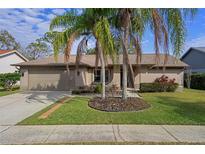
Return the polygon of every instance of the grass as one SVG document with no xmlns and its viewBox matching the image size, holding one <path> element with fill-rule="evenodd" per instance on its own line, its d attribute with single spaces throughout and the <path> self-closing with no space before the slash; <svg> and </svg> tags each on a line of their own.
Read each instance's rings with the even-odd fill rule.
<svg viewBox="0 0 205 154">
<path fill-rule="evenodd" d="M 90 108 L 88 105 L 89 98 L 83 97 L 76 97 L 69 101 L 65 103 L 56 111 L 52 115 L 46 119 L 38 119 L 38 116 L 52 107 L 50 106 L 35 114 L 19 123 L 25 125 L 38 125 L 43 124 L 47 125 L 58 124 L 166 124 L 199 125 L 205 125 L 205 91 L 191 90 L 185 89 L 185 92 L 167 93 L 143 93 L 142 95 L 145 100 L 146 101 L 151 104 L 151 108 L 142 111 L 134 112 L 118 112 L 116 113 L 112 112 L 108 112 L 98 111 Z"/>
<path fill-rule="evenodd" d="M 19 92 L 19 89 L 16 89 L 11 91 L 7 91 L 1 88 L 0 89 L 0 97 L 3 96 L 9 95 L 12 94 Z"/>
</svg>

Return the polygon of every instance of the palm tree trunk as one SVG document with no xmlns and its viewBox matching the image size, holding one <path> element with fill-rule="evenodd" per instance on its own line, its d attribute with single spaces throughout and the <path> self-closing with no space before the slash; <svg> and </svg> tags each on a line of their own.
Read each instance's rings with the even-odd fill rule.
<svg viewBox="0 0 205 154">
<path fill-rule="evenodd" d="M 124 45 L 123 52 L 123 81 L 122 96 L 123 100 L 126 100 L 127 98 L 127 75 L 128 67 L 127 63 L 128 57 L 127 58 L 128 54 L 128 50 L 127 52 L 128 46 L 128 40 L 129 30 L 129 26 L 126 26 L 124 30 L 124 34 L 123 45 L 124 43 L 123 47 Z"/>
<path fill-rule="evenodd" d="M 97 40 L 97 46 L 99 53 L 101 65 L 101 81 L 102 87 L 101 98 L 104 99 L 105 99 L 105 63 L 103 54 L 101 46 L 99 42 Z"/>
<path fill-rule="evenodd" d="M 124 58 L 125 57 L 123 52 L 123 81 L 122 87 L 123 85 L 122 90 L 122 96 L 123 100 L 126 100 L 127 98 L 127 65 L 125 61 L 127 60 Z"/>
<path fill-rule="evenodd" d="M 132 76 L 130 76 L 132 87 L 133 88 L 135 88 L 135 78 L 133 68 L 128 56 L 127 57 L 127 61 L 129 66 L 130 74 Z"/>
</svg>

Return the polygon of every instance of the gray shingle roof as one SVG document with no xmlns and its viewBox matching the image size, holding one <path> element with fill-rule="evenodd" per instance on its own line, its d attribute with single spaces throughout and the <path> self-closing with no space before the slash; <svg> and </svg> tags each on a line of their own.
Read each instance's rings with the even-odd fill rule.
<svg viewBox="0 0 205 154">
<path fill-rule="evenodd" d="M 32 61 L 15 64 L 12 65 L 17 66 L 62 66 L 67 64 L 64 61 L 64 55 L 60 55 L 58 56 L 58 60 L 57 62 L 55 61 L 53 56 L 52 56 L 45 58 L 36 60 L 32 60 Z M 141 65 L 147 65 L 159 66 L 163 66 L 164 64 L 164 55 L 159 55 L 159 63 L 156 65 L 156 58 L 155 54 L 143 54 L 142 56 Z M 175 57 L 169 55 L 168 58 L 167 63 L 164 65 L 167 67 L 184 67 L 189 66 L 186 64 L 180 60 L 175 58 Z M 90 67 L 95 67 L 95 55 L 83 55 L 81 61 L 80 65 L 84 65 Z M 115 62 L 113 63 L 111 59 L 109 58 L 108 57 L 107 64 L 110 65 L 121 65 L 123 61 L 122 55 L 119 55 L 119 56 Z M 130 54 L 129 57 L 130 61 L 133 65 L 137 64 L 136 61 L 136 55 L 134 54 Z M 75 61 L 76 57 L 75 55 L 71 55 L 69 62 L 69 65 L 75 65 Z"/>
<path fill-rule="evenodd" d="M 191 51 L 196 51 L 205 53 L 205 47 L 192 47 L 190 48 L 184 53 L 180 59 L 183 60 L 185 56 L 186 57 L 189 53 Z"/>
<path fill-rule="evenodd" d="M 192 47 L 192 49 L 195 49 L 200 51 L 205 52 L 205 47 Z"/>
</svg>

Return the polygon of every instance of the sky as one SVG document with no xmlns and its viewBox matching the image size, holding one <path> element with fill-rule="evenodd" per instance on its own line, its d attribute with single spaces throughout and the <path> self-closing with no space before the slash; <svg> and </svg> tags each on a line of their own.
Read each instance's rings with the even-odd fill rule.
<svg viewBox="0 0 205 154">
<path fill-rule="evenodd" d="M 9 31 L 22 46 L 24 48 L 30 43 L 43 36 L 45 32 L 49 31 L 49 26 L 50 22 L 55 16 L 64 14 L 65 12 L 71 10 L 69 9 L 65 9 L 61 8 L 59 9 L 55 8 L 51 9 L 44 9 L 40 8 L 42 9 L 0 9 L 0 30 L 5 30 Z M 189 19 L 186 20 L 186 30 L 187 28 L 186 36 L 186 40 L 184 46 L 184 51 L 191 47 L 201 46 L 205 46 L 205 9 L 198 9 L 198 11 L 194 19 L 193 20 Z M 147 30 L 143 38 L 142 44 L 142 48 L 144 53 L 154 53 L 153 42 L 153 34 L 148 30 Z M 76 52 L 76 46 L 77 42 L 76 42 L 73 47 L 72 52 L 74 55 Z M 91 46 L 95 43 L 91 42 L 90 44 Z"/>
</svg>

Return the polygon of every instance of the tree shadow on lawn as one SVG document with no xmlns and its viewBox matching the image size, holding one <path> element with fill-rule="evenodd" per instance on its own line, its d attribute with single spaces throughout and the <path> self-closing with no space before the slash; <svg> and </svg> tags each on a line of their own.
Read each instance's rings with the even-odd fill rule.
<svg viewBox="0 0 205 154">
<path fill-rule="evenodd" d="M 156 102 L 158 103 L 167 106 L 172 107 L 174 112 L 180 115 L 181 117 L 189 120 L 192 121 L 197 124 L 201 124 L 205 125 L 205 101 L 187 102 L 187 100 L 186 99 L 182 100 L 178 100 L 179 98 L 163 96 L 158 96 L 156 97 L 160 100 Z"/>
</svg>

